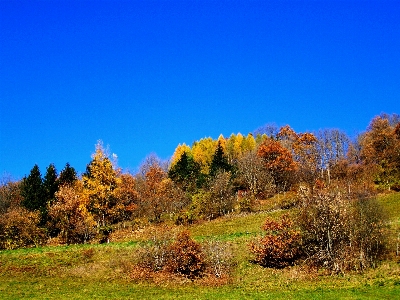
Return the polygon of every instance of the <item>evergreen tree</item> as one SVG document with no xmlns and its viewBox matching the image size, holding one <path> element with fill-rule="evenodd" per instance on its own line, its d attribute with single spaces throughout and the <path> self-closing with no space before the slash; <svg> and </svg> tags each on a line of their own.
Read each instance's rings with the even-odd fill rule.
<svg viewBox="0 0 400 300">
<path fill-rule="evenodd" d="M 30 211 L 41 210 L 46 206 L 46 196 L 44 190 L 43 182 L 40 171 L 38 165 L 35 165 L 30 172 L 29 176 L 24 178 L 22 182 L 21 190 L 21 194 L 23 197 L 22 205 Z"/>
<path fill-rule="evenodd" d="M 61 172 L 59 177 L 58 180 L 58 185 L 61 186 L 65 185 L 72 186 L 72 185 L 77 179 L 77 174 L 74 168 L 69 165 L 71 164 L 67 163 L 64 168 Z"/>
<path fill-rule="evenodd" d="M 233 169 L 231 164 L 229 164 L 228 160 L 224 153 L 223 149 L 219 141 L 217 147 L 217 148 L 213 156 L 212 161 L 210 167 L 210 174 L 213 178 L 218 172 L 219 171 L 224 171 L 228 172 L 233 170 L 231 169 Z"/>
<path fill-rule="evenodd" d="M 200 182 L 200 165 L 194 160 L 192 156 L 187 154 L 187 152 L 183 152 L 181 156 L 177 162 L 171 168 L 168 173 L 168 175 L 173 181 L 181 186 L 185 190 L 191 190 L 195 189 Z"/>
<path fill-rule="evenodd" d="M 56 193 L 58 189 L 57 172 L 55 167 L 54 164 L 50 164 L 47 168 L 45 176 L 43 182 L 43 186 L 44 192 L 46 196 L 46 202 L 51 202 L 55 197 L 55 193 Z"/>
</svg>

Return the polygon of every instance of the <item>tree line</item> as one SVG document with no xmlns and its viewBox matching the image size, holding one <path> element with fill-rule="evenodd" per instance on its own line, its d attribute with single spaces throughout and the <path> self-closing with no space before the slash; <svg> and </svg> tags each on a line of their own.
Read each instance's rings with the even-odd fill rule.
<svg viewBox="0 0 400 300">
<path fill-rule="evenodd" d="M 205 138 L 196 141 L 190 146 L 183 144 L 178 145 L 170 161 L 166 163 L 153 154 L 147 157 L 136 174 L 124 173 L 100 141 L 96 145 L 95 150 L 85 172 L 79 177 L 73 167 L 67 164 L 59 174 L 53 164 L 48 166 L 43 177 L 37 164 L 21 181 L 3 181 L 0 187 L 0 248 L 5 249 L 42 245 L 51 241 L 62 244 L 85 243 L 92 241 L 105 242 L 116 225 L 131 222 L 162 222 L 168 219 L 178 224 L 188 224 L 202 220 L 211 220 L 230 213 L 253 211 L 259 201 L 271 198 L 275 195 L 290 192 L 296 195 L 285 207 L 298 205 L 302 214 L 302 225 L 313 248 L 307 252 L 321 257 L 325 254 L 335 258 L 333 245 L 342 245 L 350 240 L 335 242 L 333 235 L 316 241 L 317 230 L 341 219 L 343 206 L 351 202 L 343 199 L 365 199 L 380 190 L 400 190 L 400 119 L 398 115 L 381 114 L 372 119 L 365 132 L 352 139 L 339 129 L 328 129 L 315 132 L 296 133 L 289 125 L 279 128 L 267 126 L 245 136 L 239 133 L 226 138 L 221 135 L 217 139 Z M 311 224 L 312 213 L 320 215 L 326 212 L 327 224 Z M 333 218 L 326 210 L 330 198 L 337 207 L 337 217 Z M 262 243 L 253 246 L 255 253 L 263 253 Z M 266 228 L 271 230 L 280 224 L 270 223 Z M 345 227 L 351 236 L 356 236 L 352 228 Z M 285 219 L 281 222 L 290 226 L 292 222 Z M 338 255 L 332 264 L 340 260 Z M 356 202 L 361 205 L 366 202 Z M 353 246 L 356 240 L 351 240 Z"/>
</svg>

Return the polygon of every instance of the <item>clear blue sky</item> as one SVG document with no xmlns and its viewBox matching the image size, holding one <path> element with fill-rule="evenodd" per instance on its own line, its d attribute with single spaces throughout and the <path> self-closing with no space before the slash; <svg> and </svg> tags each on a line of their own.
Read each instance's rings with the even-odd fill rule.
<svg viewBox="0 0 400 300">
<path fill-rule="evenodd" d="M 67 161 L 80 172 L 84 171 L 97 140 L 102 139 L 119 158 L 119 166 L 133 170 L 152 152 L 163 158 L 171 156 L 179 143 L 190 143 L 203 137 L 229 136 L 233 132 L 246 134 L 267 123 L 288 124 L 298 132 L 330 128 L 340 128 L 351 134 L 365 130 L 372 117 L 381 113 L 400 113 L 400 1 L 167 1 L 0 1 L 0 175 L 6 172 L 19 180 L 37 163 L 43 175 L 49 163 L 54 163 L 60 172 Z"/>
</svg>

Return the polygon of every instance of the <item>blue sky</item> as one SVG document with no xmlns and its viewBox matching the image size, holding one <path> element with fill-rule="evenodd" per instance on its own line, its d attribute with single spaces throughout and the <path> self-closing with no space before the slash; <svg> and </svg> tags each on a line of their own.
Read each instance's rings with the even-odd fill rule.
<svg viewBox="0 0 400 300">
<path fill-rule="evenodd" d="M 38 164 L 43 174 L 50 163 L 54 163 L 60 172 L 67 161 L 80 172 L 84 171 L 97 140 L 102 139 L 119 158 L 119 166 L 134 171 L 150 152 L 167 159 L 179 143 L 190 143 L 203 137 L 223 135 L 240 132 L 246 134 L 267 123 L 288 124 L 297 132 L 312 131 L 324 128 L 340 128 L 350 134 L 363 131 L 374 116 L 383 113 L 400 113 L 400 1 L 392 1 L 115 1 L 0 1 L 0 174 L 8 173 L 18 180 L 29 173 L 34 164 Z"/>
</svg>

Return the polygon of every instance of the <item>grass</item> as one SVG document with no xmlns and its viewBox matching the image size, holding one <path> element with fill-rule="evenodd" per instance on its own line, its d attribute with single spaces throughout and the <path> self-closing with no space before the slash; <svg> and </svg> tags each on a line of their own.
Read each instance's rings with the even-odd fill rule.
<svg viewBox="0 0 400 300">
<path fill-rule="evenodd" d="M 281 210 L 251 214 L 233 215 L 211 221 L 189 226 L 192 235 L 197 241 L 218 240 L 229 244 L 235 256 L 236 264 L 230 282 L 224 285 L 205 285 L 200 282 L 179 281 L 175 282 L 167 281 L 159 283 L 133 282 L 129 276 L 129 270 L 135 251 L 140 243 L 155 227 L 150 227 L 138 233 L 130 233 L 129 239 L 120 237 L 110 244 L 92 245 L 78 245 L 21 249 L 10 251 L 0 251 L 0 299 L 7 299 L 145 299 L 379 299 L 400 299 L 400 259 L 394 255 L 379 264 L 375 269 L 371 269 L 362 274 L 350 274 L 330 276 L 316 271 L 307 270 L 300 266 L 296 266 L 279 270 L 264 268 L 251 264 L 247 244 L 255 236 L 261 232 L 260 228 L 267 216 L 280 216 Z M 379 200 L 388 211 L 392 240 L 400 228 L 400 193 L 379 196 Z"/>
</svg>

